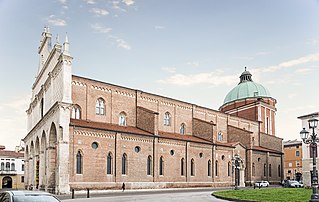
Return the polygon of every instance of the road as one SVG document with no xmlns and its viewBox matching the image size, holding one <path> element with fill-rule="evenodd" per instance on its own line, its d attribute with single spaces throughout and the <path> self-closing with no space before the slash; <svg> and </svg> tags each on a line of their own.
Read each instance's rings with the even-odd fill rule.
<svg viewBox="0 0 319 202">
<path fill-rule="evenodd" d="M 70 197 L 68 196 L 60 197 L 62 200 L 62 202 L 103 202 L 112 201 L 119 202 L 136 201 L 145 202 L 149 201 L 156 202 L 199 202 L 203 201 L 222 202 L 224 201 L 211 196 L 213 189 L 184 189 L 170 190 L 164 189 L 166 190 L 128 190 L 124 192 L 119 191 L 115 191 L 106 193 L 102 193 L 90 194 L 92 198 L 85 198 L 86 194 L 76 195 L 75 199 L 65 199 Z M 78 198 L 82 196 L 83 198 Z"/>
</svg>

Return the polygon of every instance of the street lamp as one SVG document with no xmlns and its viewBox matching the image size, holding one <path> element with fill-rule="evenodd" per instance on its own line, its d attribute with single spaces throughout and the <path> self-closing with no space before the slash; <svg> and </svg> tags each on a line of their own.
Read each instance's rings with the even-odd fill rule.
<svg viewBox="0 0 319 202">
<path fill-rule="evenodd" d="M 232 160 L 233 168 L 236 168 L 235 169 L 235 186 L 235 190 L 238 190 L 238 181 L 239 181 L 238 179 L 239 175 L 237 174 L 239 174 L 238 170 L 240 167 L 240 160 L 241 160 L 238 154 L 235 154 Z M 234 171 L 232 171 L 233 174 Z M 234 169 L 231 169 L 233 170 L 234 170 Z"/>
<path fill-rule="evenodd" d="M 303 129 L 300 133 L 301 138 L 304 143 L 306 144 L 310 144 L 311 148 L 312 146 L 313 167 L 313 173 L 311 177 L 313 192 L 311 196 L 310 202 L 319 202 L 318 187 L 318 178 L 316 166 L 316 160 L 317 148 L 317 144 L 315 143 L 319 142 L 319 140 L 316 133 L 315 132 L 315 128 L 317 128 L 318 124 L 318 120 L 314 118 L 312 118 L 308 120 L 310 130 L 311 129 L 312 129 L 312 133 L 309 138 L 309 132 L 303 128 Z"/>
</svg>

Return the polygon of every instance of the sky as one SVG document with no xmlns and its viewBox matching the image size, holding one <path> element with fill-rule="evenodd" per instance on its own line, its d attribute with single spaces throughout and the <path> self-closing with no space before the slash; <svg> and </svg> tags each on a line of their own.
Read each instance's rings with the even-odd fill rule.
<svg viewBox="0 0 319 202">
<path fill-rule="evenodd" d="M 270 0 L 264 1 L 242 0 L 107 0 L 30 0 L 26 1 L 16 0 L 0 0 L 0 145 L 5 145 L 7 149 L 14 149 L 27 134 L 26 124 L 27 120 L 26 113 L 31 96 L 31 90 L 38 68 L 39 56 L 37 52 L 43 30 L 46 25 L 51 29 L 53 45 L 57 36 L 62 44 L 67 34 L 70 44 L 70 53 L 74 57 L 72 69 L 73 74 L 93 79 L 161 95 L 218 110 L 228 92 L 238 84 L 240 75 L 246 67 L 252 74 L 252 80 L 266 87 L 277 101 L 276 124 L 276 135 L 286 140 L 300 139 L 301 121 L 296 117 L 319 111 L 318 77 L 319 73 L 319 0 Z"/>
</svg>

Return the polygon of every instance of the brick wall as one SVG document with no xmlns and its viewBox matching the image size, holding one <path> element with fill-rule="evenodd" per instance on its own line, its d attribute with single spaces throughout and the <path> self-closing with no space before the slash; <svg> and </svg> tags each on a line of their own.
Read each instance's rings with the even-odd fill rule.
<svg viewBox="0 0 319 202">
<path fill-rule="evenodd" d="M 213 123 L 204 121 L 199 119 L 194 118 L 193 121 L 193 135 L 204 139 L 209 141 L 213 142 Z"/>
<path fill-rule="evenodd" d="M 138 106 L 137 109 L 137 128 L 139 128 L 153 134 L 155 134 L 155 120 L 156 112 L 154 112 L 150 110 Z"/>
<path fill-rule="evenodd" d="M 260 146 L 263 147 L 277 151 L 281 152 L 283 151 L 282 138 L 276 137 L 271 135 L 263 134 L 265 133 L 260 133 Z"/>
<path fill-rule="evenodd" d="M 249 148 L 250 146 L 251 148 L 252 139 L 251 134 L 253 133 L 249 131 L 248 131 L 238 128 L 232 126 L 228 126 L 228 138 L 229 142 L 240 142 L 245 146 Z"/>
</svg>

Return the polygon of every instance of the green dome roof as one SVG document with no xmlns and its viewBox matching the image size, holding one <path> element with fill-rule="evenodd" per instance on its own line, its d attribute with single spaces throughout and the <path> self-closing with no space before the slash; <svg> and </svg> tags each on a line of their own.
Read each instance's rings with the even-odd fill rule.
<svg viewBox="0 0 319 202">
<path fill-rule="evenodd" d="M 270 92 L 263 86 L 262 85 L 252 81 L 251 76 L 252 76 L 250 72 L 246 71 L 246 67 L 245 70 L 241 75 L 240 78 L 240 83 L 228 93 L 224 100 L 224 104 L 237 100 L 248 98 L 261 97 L 271 97 Z"/>
</svg>

